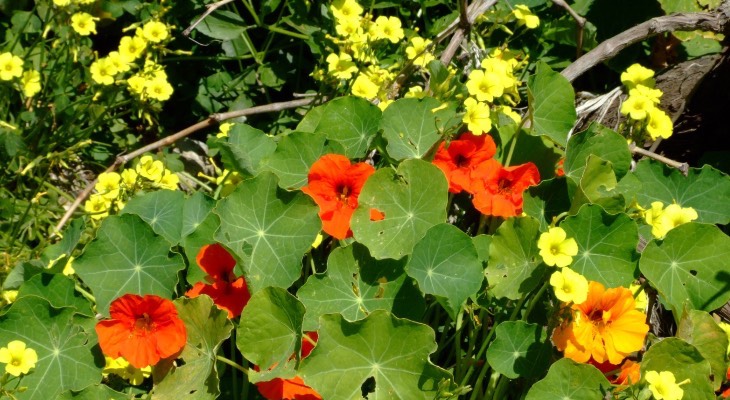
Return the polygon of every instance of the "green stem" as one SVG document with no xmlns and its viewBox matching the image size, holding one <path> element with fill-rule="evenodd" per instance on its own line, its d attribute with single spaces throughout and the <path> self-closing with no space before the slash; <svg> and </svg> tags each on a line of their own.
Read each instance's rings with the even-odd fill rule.
<svg viewBox="0 0 730 400">
<path fill-rule="evenodd" d="M 539 290 L 531 300 L 526 309 L 521 320 L 526 321 L 532 311 L 536 305 L 540 300 L 546 291 L 549 285 L 549 279 L 543 283 L 543 284 Z"/>
<path fill-rule="evenodd" d="M 286 30 L 287 29 L 280 28 L 277 26 L 266 26 L 266 30 L 267 29 L 272 32 L 278 33 L 289 36 L 291 37 L 300 39 L 305 40 L 309 39 L 309 36 L 302 34 Z"/>
<path fill-rule="evenodd" d="M 246 375 L 248 375 L 248 369 L 247 369 L 225 357 L 217 354 L 216 358 L 217 360 L 226 364 L 238 370 Z"/>
<path fill-rule="evenodd" d="M 240 394 L 238 390 L 238 380 L 235 371 L 232 371 L 231 376 L 232 386 L 232 390 L 234 394 L 234 400 L 240 399 Z M 235 330 L 233 330 L 232 335 L 229 341 L 229 345 L 231 357 L 233 358 L 232 362 L 237 365 L 239 365 L 235 363 L 236 348 L 235 343 Z"/>
<path fill-rule="evenodd" d="M 463 308 L 464 307 L 460 308 L 456 317 L 455 331 L 454 338 L 454 354 L 455 358 L 454 371 L 454 376 L 456 380 L 461 371 L 462 359 L 463 356 L 461 346 L 461 333 L 464 326 L 463 321 Z"/>
<path fill-rule="evenodd" d="M 77 283 L 75 285 L 75 290 L 82 294 L 85 298 L 89 300 L 95 304 L 96 302 L 95 297 L 90 293 L 84 289 Z"/>
</svg>

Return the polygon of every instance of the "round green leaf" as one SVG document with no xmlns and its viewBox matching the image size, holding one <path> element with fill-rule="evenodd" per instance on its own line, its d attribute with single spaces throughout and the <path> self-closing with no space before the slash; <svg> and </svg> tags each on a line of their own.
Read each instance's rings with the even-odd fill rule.
<svg viewBox="0 0 730 400">
<path fill-rule="evenodd" d="M 677 330 L 677 337 L 695 346 L 700 353 L 710 364 L 713 376 L 716 377 L 721 377 L 726 374 L 728 357 L 727 358 L 728 339 L 727 335 L 708 312 L 693 310 L 685 310 L 684 314 L 679 322 Z M 723 379 L 714 379 L 713 384 L 713 390 L 719 390 Z"/>
<path fill-rule="evenodd" d="M 572 129 L 577 117 L 575 106 L 575 95 L 572 85 L 565 77 L 554 71 L 544 62 L 538 62 L 536 73 L 529 77 L 527 85 L 529 106 L 535 135 L 545 135 L 561 146 L 566 147 L 568 132 Z"/>
<path fill-rule="evenodd" d="M 183 192 L 167 190 L 161 190 L 143 194 L 132 198 L 125 206 L 120 214 L 133 214 L 138 216 L 152 227 L 153 231 L 167 239 L 170 243 L 175 244 L 179 242 L 181 238 L 182 225 L 183 219 L 183 205 L 185 201 Z"/>
<path fill-rule="evenodd" d="M 595 155 L 589 155 L 586 165 L 582 172 L 578 185 L 573 194 L 573 198 L 570 210 L 570 214 L 574 214 L 585 204 L 596 204 L 601 206 L 608 212 L 613 214 L 625 211 L 625 201 L 622 195 L 618 190 L 614 190 L 617 186 L 616 176 L 611 163 Z"/>
<path fill-rule="evenodd" d="M 235 124 L 230 130 L 227 139 L 216 142 L 218 148 L 220 152 L 225 166 L 232 171 L 237 171 L 246 175 L 255 175 L 259 172 L 261 161 L 272 154 L 276 149 L 276 143 L 273 138 L 267 135 L 262 131 L 245 124 Z"/>
<path fill-rule="evenodd" d="M 388 142 L 386 150 L 389 156 L 398 160 L 409 158 L 422 158 L 440 138 L 436 115 L 432 110 L 440 106 L 441 102 L 433 98 L 427 97 L 422 99 L 408 98 L 399 99 L 389 105 L 383 113 L 381 125 L 384 137 Z"/>
<path fill-rule="evenodd" d="M 182 218 L 181 237 L 185 238 L 200 228 L 200 227 L 209 216 L 215 205 L 215 201 L 211 198 L 201 192 L 196 192 L 186 200 L 183 205 Z"/>
<path fill-rule="evenodd" d="M 447 311 L 454 318 L 467 298 L 475 294 L 480 288 L 484 276 L 482 266 L 471 238 L 455 226 L 444 223 L 433 226 L 428 230 L 423 238 L 416 243 L 406 268 L 408 275 L 416 279 L 421 289 L 426 293 L 444 298 Z"/>
<path fill-rule="evenodd" d="M 55 399 L 62 391 L 79 390 L 96 383 L 100 382 L 104 359 L 99 350 L 93 350 L 97 343 L 97 338 L 94 331 L 95 319 L 76 315 L 73 308 L 53 308 L 45 299 L 34 296 L 27 296 L 16 301 L 4 315 L 0 316 L 0 346 L 5 347 L 10 341 L 21 340 L 30 348 L 36 351 L 38 359 L 34 369 L 20 381 L 21 386 L 27 387 L 26 391 L 14 394 L 21 400 L 36 400 Z M 13 384 L 5 388 L 13 388 Z"/>
<path fill-rule="evenodd" d="M 286 192 L 277 186 L 278 179 L 272 173 L 262 173 L 255 178 L 242 182 L 233 193 L 220 201 L 214 212 L 220 216 L 221 225 L 214 239 L 224 244 L 236 254 L 244 263 L 245 276 L 250 289 L 256 291 L 267 286 L 288 287 L 301 275 L 301 259 L 310 248 L 321 228 L 321 223 L 317 214 L 317 208 L 307 196 L 300 192 Z"/>
<path fill-rule="evenodd" d="M 349 323 L 339 314 L 329 314 L 321 317 L 318 344 L 307 358 L 303 360 L 299 374 L 307 385 L 312 386 L 324 399 L 362 399 L 361 385 L 371 376 L 375 381 L 375 391 L 367 395 L 369 400 L 416 399 L 433 399 L 438 391 L 438 385 L 441 380 L 451 378 L 450 374 L 429 362 L 429 355 L 436 350 L 435 335 L 430 327 L 404 319 L 399 319 L 382 310 L 376 310 L 365 319 Z"/>
<path fill-rule="evenodd" d="M 635 250 L 638 239 L 638 229 L 636 223 L 625 214 L 610 215 L 597 205 L 583 205 L 575 216 L 571 216 L 565 219 L 560 225 L 566 232 L 568 237 L 575 239 L 578 245 L 578 254 L 573 257 L 573 263 L 570 268 L 583 275 L 589 280 L 596 281 L 608 287 L 628 286 L 637 276 L 637 265 L 638 255 Z"/>
<path fill-rule="evenodd" d="M 539 230 L 539 225 L 538 221 L 530 217 L 508 219 L 499 227 L 493 236 L 490 248 L 489 259 L 486 275 L 490 291 L 497 297 L 505 297 L 511 299 L 517 299 L 533 290 L 542 280 L 547 267 L 542 262 L 537 245 Z"/>
<path fill-rule="evenodd" d="M 185 363 L 180 366 L 172 368 L 154 387 L 152 393 L 154 398 L 163 400 L 196 399 L 216 399 L 220 394 L 218 373 L 216 369 L 216 357 L 222 342 L 230 336 L 233 326 L 228 317 L 227 312 L 217 308 L 209 296 L 200 296 L 192 299 L 182 297 L 174 301 L 179 316 L 185 324 L 187 335 L 187 341 L 179 358 L 183 359 Z"/>
<path fill-rule="evenodd" d="M 631 155 L 625 138 L 612 130 L 596 123 L 592 123 L 585 131 L 576 134 L 571 137 L 566 148 L 566 156 L 564 166 L 565 176 L 570 181 L 571 193 L 580 181 L 590 155 L 598 156 L 612 165 L 616 178 L 621 179 L 629 170 L 631 162 Z"/>
<path fill-rule="evenodd" d="M 345 155 L 349 158 L 360 158 L 365 156 L 371 142 L 377 133 L 382 113 L 379 108 L 368 101 L 358 97 L 347 96 L 334 99 L 326 104 L 318 122 L 313 132 L 323 134 L 329 139 L 339 142 L 345 149 Z"/>
<path fill-rule="evenodd" d="M 298 290 L 297 295 L 307 309 L 304 321 L 304 331 L 317 330 L 320 315 L 331 313 L 339 313 L 350 322 L 363 318 L 376 309 L 388 310 L 398 316 L 415 320 L 420 319 L 425 308 L 425 301 L 414 280 L 406 275 L 404 271 L 405 260 L 377 260 L 371 257 L 366 247 L 356 242 L 351 246 L 335 249 L 328 258 L 326 274 L 317 274 L 309 277 L 306 283 Z"/>
<path fill-rule="evenodd" d="M 568 195 L 566 179 L 560 178 L 553 179 L 542 181 L 539 185 L 530 187 L 524 194 L 523 210 L 527 215 L 536 219 L 540 222 L 540 231 L 547 231 L 554 217 L 557 216 L 569 208 L 570 202 Z"/>
<path fill-rule="evenodd" d="M 606 393 L 610 391 L 611 385 L 603 374 L 595 367 L 589 364 L 578 363 L 568 358 L 562 358 L 551 366 L 546 377 L 532 386 L 526 396 L 526 400 L 573 400 L 604 399 Z"/>
<path fill-rule="evenodd" d="M 717 224 L 726 224 L 730 223 L 730 195 L 730 177 L 708 165 L 700 169 L 690 168 L 687 177 L 678 170 L 652 160 L 641 160 L 633 173 L 641 183 L 636 194 L 638 203 L 643 207 L 648 209 L 653 201 L 660 201 L 666 205 L 676 203 L 684 207 L 692 207 L 698 212 L 698 222 Z"/>
<path fill-rule="evenodd" d="M 254 294 L 242 312 L 236 342 L 237 347 L 248 360 L 261 367 L 261 372 L 249 371 L 249 378 L 253 384 L 258 381 L 267 381 L 275 377 L 281 376 L 281 370 L 289 370 L 290 375 L 283 377 L 288 378 L 294 377 L 289 360 L 293 354 L 298 354 L 301 346 L 302 334 L 302 325 L 305 312 L 305 308 L 300 301 L 285 290 L 280 288 L 268 287 Z"/>
<path fill-rule="evenodd" d="M 41 273 L 32 277 L 21 286 L 18 292 L 18 299 L 27 296 L 35 296 L 42 297 L 48 301 L 54 308 L 69 307 L 75 308 L 77 312 L 85 315 L 92 316 L 96 315 L 92 311 L 90 302 L 79 293 L 75 289 L 74 281 L 68 277 L 61 274 L 49 274 Z"/>
<path fill-rule="evenodd" d="M 487 350 L 487 361 L 492 368 L 511 379 L 515 379 L 519 377 L 534 378 L 542 376 L 548 368 L 552 351 L 552 345 L 547 339 L 546 332 L 541 325 L 527 323 L 523 321 L 506 321 L 496 327 L 496 337 Z"/>
<path fill-rule="evenodd" d="M 693 346 L 678 338 L 666 338 L 651 346 L 644 356 L 641 363 L 641 377 L 645 376 L 647 371 L 668 371 L 673 373 L 677 382 L 681 382 L 686 379 L 690 379 L 689 383 L 682 385 L 684 392 L 683 400 L 712 400 L 716 398 L 713 391 L 711 369 L 709 362 L 703 358 L 700 352 Z M 723 379 L 720 375 L 717 379 Z"/>
<path fill-rule="evenodd" d="M 279 185 L 286 189 L 298 189 L 306 185 L 310 168 L 323 154 L 341 151 L 333 151 L 327 142 L 327 138 L 323 134 L 302 132 L 291 132 L 279 140 L 276 151 L 262 161 L 260 171 L 271 171 L 279 177 Z"/>
<path fill-rule="evenodd" d="M 692 309 L 711 311 L 720 307 L 730 299 L 730 291 L 727 286 L 730 275 L 727 263 L 730 252 L 730 238 L 714 225 L 687 223 L 670 230 L 662 242 L 652 241 L 647 245 L 640 259 L 640 270 L 669 304 L 674 311 L 681 312 L 685 303 Z"/>
<path fill-rule="evenodd" d="M 397 171 L 387 168 L 377 170 L 365 183 L 358 199 L 359 205 L 352 218 L 351 223 L 355 238 L 368 247 L 372 256 L 377 259 L 388 258 L 399 259 L 406 255 L 410 254 L 415 244 L 431 226 L 445 221 L 448 185 L 444 175 L 439 169 L 430 163 L 419 160 L 406 160 L 400 164 Z M 385 218 L 380 221 L 370 221 L 370 209 L 375 209 L 385 214 Z"/>
<path fill-rule="evenodd" d="M 185 267 L 182 258 L 178 253 L 169 257 L 170 243 L 162 237 L 155 235 L 151 228 L 137 216 L 127 214 L 119 216 L 111 216 L 105 219 L 97 233 L 97 237 L 87 246 L 84 252 L 73 264 L 75 271 L 92 291 L 97 302 L 97 311 L 107 317 L 110 303 L 115 299 L 127 293 L 141 295 L 152 294 L 167 298 L 171 297 L 178 278 L 177 273 Z"/>
</svg>

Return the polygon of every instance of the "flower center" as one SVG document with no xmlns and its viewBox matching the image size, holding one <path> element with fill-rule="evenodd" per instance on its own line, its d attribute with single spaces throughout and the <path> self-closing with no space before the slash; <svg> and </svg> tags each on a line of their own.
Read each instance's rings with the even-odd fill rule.
<svg viewBox="0 0 730 400">
<path fill-rule="evenodd" d="M 142 334 L 149 332 L 154 330 L 155 325 L 151 318 L 147 313 L 144 313 L 136 319 L 134 327 L 135 332 Z M 143 331 L 145 332 L 138 332 Z"/>
<path fill-rule="evenodd" d="M 348 195 L 350 194 L 351 190 L 348 185 L 343 185 L 339 187 L 338 187 L 337 191 L 338 195 L 338 200 L 342 202 L 346 205 L 348 204 Z"/>
<path fill-rule="evenodd" d="M 11 362 L 11 365 L 16 366 L 20 366 L 22 364 L 22 360 L 18 358 L 13 358 Z"/>
<path fill-rule="evenodd" d="M 500 178 L 498 182 L 498 191 L 501 193 L 512 193 L 511 180 L 504 178 Z"/>
</svg>

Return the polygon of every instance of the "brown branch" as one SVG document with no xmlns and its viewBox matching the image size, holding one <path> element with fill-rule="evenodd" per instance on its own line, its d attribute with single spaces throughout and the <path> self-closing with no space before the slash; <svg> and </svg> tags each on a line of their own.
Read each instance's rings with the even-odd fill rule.
<svg viewBox="0 0 730 400">
<path fill-rule="evenodd" d="M 653 152 L 637 146 L 633 143 L 628 147 L 632 153 L 637 154 L 651 158 L 661 162 L 667 165 L 679 169 L 687 177 L 689 167 L 688 163 L 684 162 L 679 162 L 668 158 Z"/>
<path fill-rule="evenodd" d="M 438 42 L 444 39 L 453 33 L 451 40 L 441 55 L 440 60 L 444 65 L 448 65 L 451 61 L 465 36 L 467 31 L 476 20 L 480 16 L 495 4 L 498 0 L 478 0 L 467 7 L 466 13 L 467 23 L 465 26 L 462 22 L 461 17 L 452 22 L 452 23 L 435 37 L 434 42 Z"/>
<path fill-rule="evenodd" d="M 587 20 L 570 7 L 564 0 L 552 0 L 553 3 L 567 11 L 570 16 L 575 20 L 578 26 L 576 51 L 577 57 L 581 57 L 580 56 L 582 52 L 584 33 L 585 27 Z"/>
<path fill-rule="evenodd" d="M 187 37 L 205 18 L 217 9 L 225 5 L 234 1 L 235 0 L 220 0 L 218 2 L 206 5 L 207 9 L 201 16 L 197 19 L 187 28 L 181 33 Z"/>
<path fill-rule="evenodd" d="M 631 45 L 661 33 L 677 31 L 691 31 L 698 30 L 727 33 L 730 27 L 730 2 L 726 1 L 716 10 L 712 12 L 690 13 L 680 13 L 654 18 L 629 29 L 603 42 L 564 69 L 561 74 L 572 82 L 595 65 L 613 58 L 622 50 Z"/>
<path fill-rule="evenodd" d="M 280 111 L 308 105 L 320 99 L 318 98 L 307 98 L 297 100 L 275 103 L 228 112 L 212 114 L 208 118 L 171 135 L 145 146 L 125 155 L 118 156 L 112 165 L 107 168 L 104 172 L 106 173 L 114 171 L 131 160 L 143 154 L 169 145 L 193 133 L 226 120 L 244 116 Z M 80 192 L 54 229 L 54 235 L 58 234 L 84 200 L 91 194 L 98 179 L 94 179 Z"/>
</svg>

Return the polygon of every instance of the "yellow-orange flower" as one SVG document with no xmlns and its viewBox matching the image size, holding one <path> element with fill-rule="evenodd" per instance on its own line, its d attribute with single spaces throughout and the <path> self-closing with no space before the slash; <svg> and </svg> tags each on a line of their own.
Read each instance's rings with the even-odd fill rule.
<svg viewBox="0 0 730 400">
<path fill-rule="evenodd" d="M 645 338 L 649 328 L 646 322 L 646 315 L 642 312 L 635 309 L 635 302 L 631 291 L 623 287 L 608 289 L 598 282 L 590 282 L 588 298 L 581 305 L 571 305 L 572 316 L 555 329 L 552 336 L 553 343 L 559 350 L 564 352 L 564 356 L 578 362 L 586 362 L 592 358 L 598 363 L 609 362 L 615 365 L 620 364 L 630 353 L 640 350 L 643 346 Z"/>
</svg>

